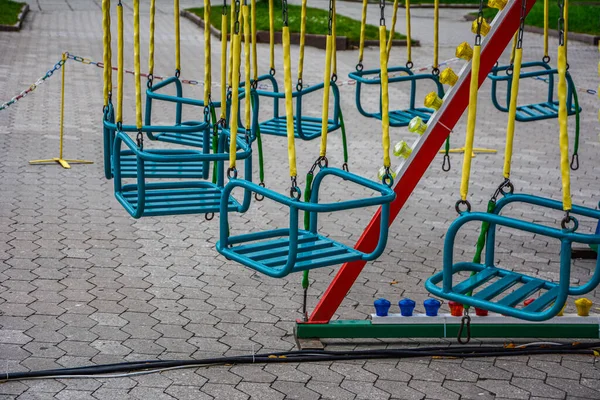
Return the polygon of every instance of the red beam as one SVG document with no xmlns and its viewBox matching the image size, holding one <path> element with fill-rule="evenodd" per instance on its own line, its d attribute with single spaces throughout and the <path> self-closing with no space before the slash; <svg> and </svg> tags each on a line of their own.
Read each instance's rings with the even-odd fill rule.
<svg viewBox="0 0 600 400">
<path fill-rule="evenodd" d="M 423 136 L 412 156 L 406 163 L 402 173 L 394 188 L 397 197 L 391 205 L 389 225 L 391 225 L 442 146 L 447 137 L 450 133 L 449 129 L 453 129 L 468 105 L 469 99 L 470 64 L 468 64 L 460 76 L 457 84 L 449 91 L 445 97 L 443 105 L 429 123 L 428 131 Z M 521 8 L 521 1 L 511 0 L 498 16 L 493 24 L 492 29 L 482 44 L 482 49 L 479 79 L 480 87 L 519 27 Z M 344 264 L 340 269 L 309 318 L 308 323 L 327 323 L 336 311 L 366 264 L 364 260 Z M 381 212 L 379 209 L 356 244 L 356 248 L 363 252 L 370 252 L 374 250 L 378 241 Z M 527 1 L 527 14 L 533 6 L 534 1 Z"/>
</svg>

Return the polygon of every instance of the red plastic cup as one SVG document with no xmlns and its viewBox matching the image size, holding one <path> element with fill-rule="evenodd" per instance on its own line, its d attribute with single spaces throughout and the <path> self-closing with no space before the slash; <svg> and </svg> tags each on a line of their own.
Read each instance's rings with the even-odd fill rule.
<svg viewBox="0 0 600 400">
<path fill-rule="evenodd" d="M 452 316 L 459 317 L 463 316 L 463 312 L 464 308 L 462 304 L 454 301 L 449 301 L 448 303 L 450 308 L 450 312 Z"/>
<path fill-rule="evenodd" d="M 482 317 L 488 316 L 488 310 L 486 310 L 475 307 L 475 312 L 477 316 L 481 316 Z"/>
</svg>

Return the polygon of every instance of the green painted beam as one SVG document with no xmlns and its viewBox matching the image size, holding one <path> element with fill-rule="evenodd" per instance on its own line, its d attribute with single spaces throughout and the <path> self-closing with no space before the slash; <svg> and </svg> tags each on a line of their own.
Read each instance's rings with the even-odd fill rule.
<svg viewBox="0 0 600 400">
<path fill-rule="evenodd" d="M 457 338 L 460 324 L 395 324 L 373 324 L 367 320 L 346 320 L 344 321 L 332 321 L 327 324 L 317 324 L 297 323 L 296 328 L 296 337 L 301 338 L 317 338 L 321 339 L 332 338 Z M 565 338 L 596 339 L 600 338 L 599 323 L 583 324 L 558 324 L 554 323 L 524 324 L 515 323 L 503 324 L 481 324 L 471 324 L 471 338 Z"/>
</svg>

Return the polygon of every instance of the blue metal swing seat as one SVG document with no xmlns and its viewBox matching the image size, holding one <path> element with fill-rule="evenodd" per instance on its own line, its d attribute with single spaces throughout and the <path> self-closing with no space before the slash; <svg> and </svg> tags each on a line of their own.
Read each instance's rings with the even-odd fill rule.
<svg viewBox="0 0 600 400">
<path fill-rule="evenodd" d="M 415 74 L 410 68 L 398 66 L 387 69 L 389 74 L 402 73 L 407 75 L 394 76 L 390 76 L 389 83 L 402 82 L 410 82 L 410 103 L 407 109 L 389 111 L 390 126 L 397 127 L 403 127 L 408 126 L 410 122 L 414 117 L 418 116 L 426 123 L 435 110 L 428 108 L 415 106 L 417 90 L 417 82 L 422 80 L 431 81 L 435 84 L 438 96 L 444 98 L 444 90 L 437 75 L 429 74 Z M 380 101 L 378 112 L 367 112 L 363 107 L 361 99 L 362 89 L 362 85 L 381 85 L 381 81 L 380 77 L 374 78 L 370 76 L 374 75 L 379 76 L 381 69 L 373 69 L 369 70 L 354 71 L 349 74 L 349 78 L 356 80 L 356 88 L 355 97 L 357 109 L 363 116 L 382 120 L 381 103 Z"/>
<path fill-rule="evenodd" d="M 546 81 L 548 85 L 548 94 L 546 100 L 542 102 L 517 106 L 516 116 L 515 119 L 522 122 L 536 121 L 545 119 L 558 118 L 558 99 L 554 99 L 554 82 L 559 70 L 551 68 L 547 63 L 542 61 L 523 63 L 521 67 L 520 79 L 529 78 L 533 78 Z M 492 82 L 492 89 L 491 93 L 493 105 L 500 111 L 508 113 L 511 96 L 510 89 L 512 83 L 513 75 L 506 72 L 510 70 L 510 66 L 495 66 L 487 76 Z M 567 73 L 566 77 L 567 81 L 567 111 L 569 116 L 581 111 L 581 107 L 577 110 L 573 102 L 573 92 L 575 88 L 571 75 Z M 506 82 L 506 103 L 501 104 L 498 98 L 498 87 L 501 82 Z M 524 69 L 536 69 L 535 71 L 523 72 Z"/>
<path fill-rule="evenodd" d="M 228 135 L 219 135 L 218 153 L 208 154 L 193 150 L 182 149 L 164 150 L 140 149 L 134 141 L 123 131 L 118 131 L 114 143 L 114 189 L 116 198 L 132 217 L 192 214 L 207 214 L 216 213 L 221 210 L 221 202 L 224 194 L 223 163 L 229 156 L 227 149 Z M 204 180 L 198 180 L 147 182 L 147 178 L 200 178 L 209 171 L 202 166 L 209 162 L 217 162 L 217 183 Z M 241 203 L 228 193 L 224 208 L 229 211 L 245 212 L 250 206 L 251 193 L 246 191 Z M 245 179 L 251 179 L 252 167 L 251 148 L 241 139 L 238 143 L 237 159 L 245 159 Z M 123 185 L 122 178 L 135 178 L 137 183 Z"/>
<path fill-rule="evenodd" d="M 234 236 L 229 236 L 227 206 L 225 202 L 221 201 L 220 239 L 217 243 L 217 250 L 226 257 L 271 277 L 280 278 L 291 273 L 335 265 L 357 260 L 373 260 L 380 256 L 384 250 L 387 242 L 390 203 L 395 199 L 395 192 L 386 185 L 371 181 L 340 169 L 324 167 L 314 177 L 313 188 L 309 202 L 303 202 L 280 194 L 251 182 L 233 178 L 225 187 L 224 196 L 230 195 L 231 191 L 239 187 L 256 193 L 289 207 L 289 228 L 277 229 Z M 318 233 L 317 228 L 319 213 L 381 205 L 381 220 L 379 241 L 377 247 L 370 253 L 364 253 Z M 380 196 L 334 203 L 320 204 L 318 201 L 321 182 L 329 174 L 352 182 L 380 193 Z M 298 223 L 299 211 L 310 212 L 310 222 L 308 230 L 299 229 Z"/>
<path fill-rule="evenodd" d="M 256 81 L 259 86 L 261 82 L 267 82 L 272 86 L 272 90 L 264 90 L 260 88 L 256 90 L 255 109 L 259 110 L 259 98 L 272 98 L 274 103 L 273 117 L 265 121 L 259 122 L 260 133 L 279 136 L 287 136 L 287 128 L 286 115 L 279 115 L 279 101 L 285 98 L 285 93 L 279 91 L 278 83 L 274 77 L 269 74 L 259 76 Z M 296 108 L 294 118 L 294 131 L 295 137 L 304 140 L 311 140 L 321 136 L 322 118 L 303 115 L 303 96 L 324 89 L 324 83 L 321 83 L 297 90 L 292 93 L 292 97 L 296 100 Z M 332 82 L 331 87 L 334 97 L 334 114 L 332 119 L 328 119 L 328 132 L 332 132 L 338 130 L 341 126 L 339 120 L 339 112 L 340 104 L 338 87 Z M 243 88 L 243 82 L 239 85 Z"/>
<path fill-rule="evenodd" d="M 588 282 L 579 286 L 570 286 L 571 270 L 571 243 L 600 244 L 600 234 L 577 234 L 578 223 L 575 219 L 574 229 L 559 229 L 498 215 L 503 207 L 514 202 L 520 202 L 562 211 L 562 202 L 530 195 L 518 194 L 508 194 L 498 201 L 493 213 L 465 212 L 452 223 L 446 236 L 444 247 L 443 271 L 434 275 L 427 280 L 425 286 L 429 292 L 442 298 L 529 321 L 542 321 L 554 317 L 562 310 L 569 295 L 582 295 L 595 289 L 600 282 L 600 254 L 593 274 Z M 500 268 L 494 265 L 494 253 L 495 233 L 497 225 L 503 226 L 559 240 L 561 244 L 559 282 L 553 282 Z M 490 224 L 486 240 L 485 263 L 462 262 L 454 263 L 453 258 L 454 243 L 461 226 L 473 221 L 486 222 Z M 600 211 L 585 207 L 573 206 L 570 213 L 600 220 Z M 534 293 L 539 291 L 543 292 L 533 302 L 521 309 L 514 308 L 520 303 Z M 453 276 L 462 272 L 473 272 L 471 276 L 458 283 L 453 283 Z"/>
</svg>

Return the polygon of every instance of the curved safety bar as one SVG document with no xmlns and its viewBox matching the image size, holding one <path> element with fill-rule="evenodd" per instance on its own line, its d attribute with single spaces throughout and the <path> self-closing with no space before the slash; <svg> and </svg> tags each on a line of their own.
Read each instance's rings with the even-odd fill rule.
<svg viewBox="0 0 600 400">
<path fill-rule="evenodd" d="M 141 131 L 145 133 L 169 132 L 176 133 L 186 133 L 201 132 L 208 128 L 208 124 L 204 122 L 200 122 L 197 124 L 193 123 L 197 121 L 187 121 L 182 124 L 174 126 L 172 125 L 167 126 L 159 125 L 143 125 Z M 123 132 L 137 132 L 140 130 L 134 125 L 122 125 L 120 130 Z M 116 131 L 117 129 L 116 123 L 113 122 L 103 121 L 106 128 Z"/>
<path fill-rule="evenodd" d="M 115 129 L 109 126 L 114 126 L 114 109 L 112 103 L 108 103 L 108 104 L 103 113 L 103 151 L 104 171 L 106 179 L 110 179 L 113 177 L 112 170 L 112 146 L 114 141 L 115 133 Z"/>
</svg>

